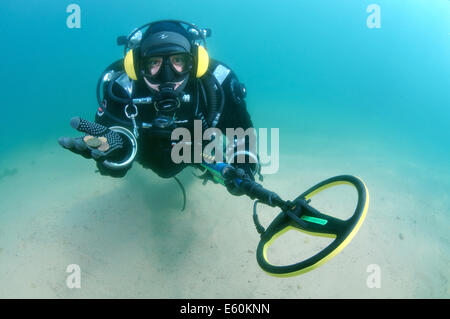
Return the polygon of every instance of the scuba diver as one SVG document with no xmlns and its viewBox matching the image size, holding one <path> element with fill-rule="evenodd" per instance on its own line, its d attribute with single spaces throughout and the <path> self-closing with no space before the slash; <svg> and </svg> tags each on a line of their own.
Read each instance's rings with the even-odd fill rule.
<svg viewBox="0 0 450 319">
<path fill-rule="evenodd" d="M 203 129 L 217 128 L 224 132 L 228 128 L 241 128 L 245 131 L 253 126 L 245 101 L 246 91 L 244 85 L 239 82 L 234 72 L 225 64 L 208 57 L 205 38 L 212 32 L 208 29 L 202 29 L 192 24 L 176 20 L 164 20 L 147 24 L 135 30 L 127 37 L 118 37 L 118 44 L 125 46 L 124 58 L 113 63 L 105 70 L 99 80 L 97 91 L 99 105 L 95 118 L 95 123 L 77 117 L 71 118 L 71 126 L 86 135 L 82 137 L 61 137 L 58 141 L 61 146 L 85 157 L 95 159 L 100 174 L 115 177 L 123 177 L 135 161 L 152 170 L 162 178 L 174 177 L 191 163 L 176 163 L 172 160 L 171 153 L 173 146 L 177 143 L 170 139 L 175 128 L 185 128 L 194 134 L 194 120 L 201 121 Z M 230 178 L 225 180 L 227 188 L 233 195 L 240 195 L 238 189 L 231 179 L 236 175 L 254 180 L 254 175 L 258 172 L 257 153 L 251 150 L 249 139 L 242 140 L 234 137 L 231 147 L 231 159 L 236 159 L 239 154 L 245 159 L 232 164 L 237 170 L 230 171 Z M 103 98 L 99 97 L 102 90 Z M 230 149 L 225 151 L 230 155 Z"/>
<path fill-rule="evenodd" d="M 261 236 L 256 252 L 257 262 L 264 271 L 271 275 L 283 277 L 302 274 L 318 267 L 339 253 L 352 239 L 361 226 L 368 210 L 369 194 L 364 182 L 358 178 L 350 175 L 335 176 L 321 182 L 302 193 L 293 200 L 284 200 L 274 192 L 266 189 L 255 181 L 255 173 L 262 180 L 258 155 L 256 151 L 256 136 L 246 104 L 246 90 L 233 71 L 225 64 L 209 57 L 206 47 L 206 37 L 210 36 L 211 31 L 180 20 L 164 20 L 146 24 L 126 36 L 118 37 L 117 43 L 124 46 L 124 58 L 109 65 L 100 77 L 97 86 L 97 98 L 99 106 L 93 122 L 73 116 L 70 123 L 73 128 L 85 134 L 81 137 L 62 137 L 57 140 L 61 146 L 86 158 L 95 159 L 100 174 L 115 177 L 123 177 L 136 161 L 163 178 L 174 178 L 182 188 L 176 175 L 189 165 L 203 170 L 199 176 L 205 183 L 209 180 L 223 184 L 232 195 L 245 195 L 254 200 L 253 219 L 257 231 Z M 313 256 L 290 265 L 271 264 L 266 251 L 273 241 L 291 228 L 313 235 L 334 238 L 333 242 Z M 315 195 L 329 188 L 342 184 L 351 185 L 357 190 L 358 198 L 354 213 L 349 219 L 343 220 L 320 212 L 309 203 Z M 228 134 L 223 146 L 226 160 L 210 155 L 202 145 L 199 149 L 195 140 L 198 122 L 202 129 L 217 129 Z M 266 229 L 258 220 L 257 203 L 279 208 L 281 212 Z M 194 151 L 189 153 L 190 161 L 174 161 L 173 150 L 181 144 L 190 146 Z M 172 138 L 177 128 L 194 135 L 194 141 L 178 140 Z M 245 135 L 229 134 L 227 129 L 242 129 Z M 211 134 L 211 140 L 215 140 L 219 136 Z M 200 154 L 200 162 L 195 160 Z"/>
</svg>

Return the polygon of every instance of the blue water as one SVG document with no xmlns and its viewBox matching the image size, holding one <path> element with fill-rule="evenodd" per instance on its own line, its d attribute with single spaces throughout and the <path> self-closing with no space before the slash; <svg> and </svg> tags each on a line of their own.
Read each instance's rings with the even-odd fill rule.
<svg viewBox="0 0 450 319">
<path fill-rule="evenodd" d="M 286 139 L 294 141 L 300 136 L 319 134 L 325 136 L 338 134 L 341 139 L 350 140 L 355 136 L 379 140 L 409 148 L 417 156 L 425 156 L 430 160 L 449 159 L 450 87 L 450 25 L 448 1 L 376 1 L 381 9 L 381 29 L 369 29 L 366 24 L 368 1 L 264 1 L 228 1 L 222 4 L 206 1 L 178 1 L 173 6 L 154 1 L 111 2 L 107 1 L 76 1 L 81 9 L 81 29 L 69 29 L 66 25 L 68 1 L 19 1 L 2 1 L 2 17 L 0 24 L 4 46 L 0 54 L 2 62 L 1 97 L 3 107 L 2 136 L 12 131 L 23 144 L 35 139 L 69 133 L 68 119 L 75 114 L 92 118 L 96 108 L 95 83 L 103 68 L 122 54 L 122 48 L 115 45 L 116 35 L 128 34 L 132 29 L 149 21 L 167 18 L 184 19 L 212 29 L 213 35 L 208 42 L 210 55 L 229 64 L 248 88 L 248 106 L 257 127 L 280 127 Z M 2 149 L 11 147 L 11 142 L 2 138 Z"/>
<path fill-rule="evenodd" d="M 68 1 L 2 1 L 2 17 L 0 24 L 4 46 L 0 56 L 3 63 L 1 98 L 3 105 L 2 135 L 12 131 L 26 144 L 30 137 L 58 136 L 67 125 L 67 119 L 76 114 L 92 118 L 95 107 L 95 81 L 105 66 L 122 55 L 122 49 L 115 45 L 116 36 L 130 32 L 133 28 L 149 21 L 167 18 L 184 19 L 212 28 L 213 36 L 208 43 L 211 56 L 229 63 L 249 89 L 249 109 L 256 121 L 255 126 L 280 127 L 286 131 L 313 134 L 316 127 L 329 127 L 332 132 L 340 131 L 345 139 L 361 133 L 368 138 L 389 139 L 391 143 L 398 141 L 415 146 L 425 154 L 449 158 L 450 85 L 449 38 L 450 26 L 448 1 L 410 1 L 407 5 L 402 1 L 377 1 L 381 9 L 381 29 L 368 29 L 366 8 L 372 1 L 264 1 L 231 1 L 221 4 L 215 4 L 209 1 L 178 1 L 169 6 L 155 1 L 110 2 L 106 1 L 76 1 L 81 9 L 81 29 L 69 29 L 66 25 Z M 2 139 L 2 148 L 10 147 L 9 142 Z M 322 128 L 321 134 L 328 134 L 328 129 Z M 277 120 L 275 124 L 270 121 L 274 115 Z"/>
<path fill-rule="evenodd" d="M 5 154 L 53 139 L 57 143 L 57 137 L 77 135 L 69 126 L 70 117 L 78 115 L 92 120 L 97 109 L 95 91 L 97 79 L 105 67 L 123 55 L 123 48 L 116 45 L 116 36 L 127 34 L 137 27 L 151 21 L 163 19 L 181 19 L 212 29 L 212 36 L 207 42 L 210 56 L 227 63 L 246 85 L 248 92 L 248 108 L 256 127 L 279 128 L 281 154 L 304 154 L 319 158 L 333 154 L 363 154 L 371 158 L 384 157 L 386 163 L 405 160 L 413 161 L 430 170 L 442 171 L 442 181 L 448 181 L 450 157 L 450 2 L 446 0 L 365 0 L 361 1 L 341 0 L 302 1 L 286 0 L 208 1 L 204 0 L 180 1 L 130 1 L 82 0 L 73 1 L 81 7 L 81 29 L 68 29 L 66 8 L 72 1 L 2 0 L 0 7 L 1 51 L 0 99 L 2 103 L 0 153 Z M 381 28 L 368 29 L 366 8 L 374 2 L 381 8 Z M 362 167 L 364 157 L 355 157 L 355 166 Z M 401 162 L 394 167 L 401 169 Z"/>
</svg>

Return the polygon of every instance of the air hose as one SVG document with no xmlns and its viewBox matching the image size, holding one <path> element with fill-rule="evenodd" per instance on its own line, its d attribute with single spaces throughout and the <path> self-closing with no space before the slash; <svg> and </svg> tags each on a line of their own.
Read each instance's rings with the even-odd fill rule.
<svg viewBox="0 0 450 319">
<path fill-rule="evenodd" d="M 206 105 L 208 106 L 207 115 L 207 124 L 211 127 L 215 127 L 222 113 L 224 105 L 224 95 L 223 88 L 217 80 L 215 76 L 208 71 L 200 80 L 201 86 L 205 92 L 206 98 Z M 220 98 L 218 95 L 219 92 Z"/>
</svg>

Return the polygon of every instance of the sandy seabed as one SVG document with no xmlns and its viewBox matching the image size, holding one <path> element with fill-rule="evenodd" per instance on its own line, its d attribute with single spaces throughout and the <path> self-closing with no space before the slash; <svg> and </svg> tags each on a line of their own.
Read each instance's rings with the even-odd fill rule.
<svg viewBox="0 0 450 319">
<path fill-rule="evenodd" d="M 372 156 L 370 150 L 349 156 L 338 155 L 322 157 L 302 154 L 281 155 L 279 173 L 265 177 L 264 186 L 275 191 L 285 199 L 292 199 L 311 186 L 331 176 L 349 174 L 362 177 L 370 192 L 370 206 L 365 222 L 351 243 L 339 254 L 321 267 L 298 277 L 280 278 L 269 276 L 259 268 L 254 254 L 260 238 L 252 222 L 252 201 L 245 197 L 232 197 L 222 186 L 209 183 L 205 186 L 192 175 L 193 169 L 186 169 L 179 176 L 187 191 L 187 208 L 181 213 L 182 199 L 181 191 L 173 179 L 163 179 L 135 164 L 124 179 L 116 179 L 98 175 L 93 161 L 84 159 L 60 148 L 55 139 L 36 147 L 18 148 L 2 157 L 1 167 L 6 169 L 0 180 L 0 298 L 449 298 L 450 246 L 448 227 L 450 206 L 448 168 L 444 172 L 416 161 L 391 157 Z M 314 237 L 289 232 L 272 246 L 269 256 L 274 260 L 294 262 L 324 247 L 326 243 Z M 350 188 L 332 190 L 318 199 L 321 210 L 347 215 L 356 198 Z M 81 268 L 81 289 L 68 289 L 66 267 L 75 263 Z M 380 288 L 370 288 L 367 283 L 370 265 L 378 265 L 380 272 Z M 279 211 L 262 207 L 260 215 L 265 226 Z"/>
</svg>

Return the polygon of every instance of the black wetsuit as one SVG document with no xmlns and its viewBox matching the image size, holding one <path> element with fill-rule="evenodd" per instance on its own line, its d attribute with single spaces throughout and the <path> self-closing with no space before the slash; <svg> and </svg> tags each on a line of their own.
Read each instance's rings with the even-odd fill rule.
<svg viewBox="0 0 450 319">
<path fill-rule="evenodd" d="M 135 160 L 146 168 L 150 168 L 161 177 L 166 178 L 175 176 L 189 164 L 184 163 L 176 164 L 171 159 L 172 142 L 170 136 L 171 131 L 158 132 L 152 129 L 142 127 L 142 123 L 151 123 L 157 115 L 153 104 L 139 104 L 138 109 L 138 114 L 135 118 L 139 128 L 138 152 Z M 218 66 L 225 70 L 226 78 L 222 76 L 216 84 L 221 84 L 223 95 L 223 109 L 220 117 L 215 127 L 226 133 L 226 128 L 241 128 L 245 130 L 253 126 L 250 116 L 247 110 L 244 94 L 245 90 L 241 85 L 233 71 L 227 65 L 211 59 L 207 74 L 216 78 L 214 72 Z M 197 79 L 191 76 L 187 85 L 183 91 L 191 96 L 190 102 L 182 102 L 175 116 L 178 122 L 177 127 L 184 127 L 188 129 L 193 137 L 193 130 L 194 120 L 203 120 L 203 132 L 210 124 L 206 119 L 208 115 L 208 99 L 204 98 L 205 92 L 199 89 Z M 133 131 L 132 121 L 125 114 L 125 104 L 117 102 L 108 95 L 108 90 L 104 88 L 104 94 L 103 107 L 100 107 L 95 119 L 97 123 L 110 127 L 116 125 L 123 126 Z M 152 94 L 142 79 L 133 82 L 133 98 L 148 97 Z M 118 177 L 124 176 L 127 170 L 117 171 L 110 170 L 98 162 L 97 166 L 102 174 Z M 127 94 L 124 88 L 115 82 L 112 87 L 114 95 L 125 98 Z M 246 166 L 241 166 L 247 171 Z"/>
</svg>

